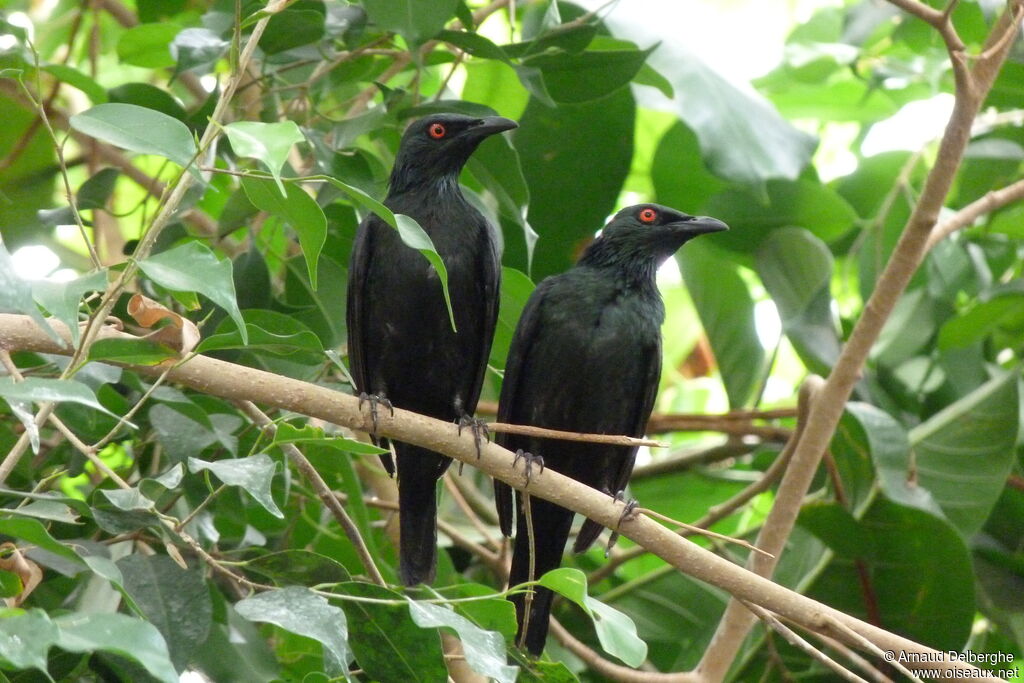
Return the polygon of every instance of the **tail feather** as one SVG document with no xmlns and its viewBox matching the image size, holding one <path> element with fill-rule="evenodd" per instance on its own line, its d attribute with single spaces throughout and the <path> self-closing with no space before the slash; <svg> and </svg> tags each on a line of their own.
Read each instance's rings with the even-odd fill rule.
<svg viewBox="0 0 1024 683">
<path fill-rule="evenodd" d="M 569 533 L 574 513 L 564 508 L 538 498 L 530 498 L 533 522 L 534 550 L 534 580 L 538 579 L 545 573 L 560 566 L 562 556 Z M 515 604 L 518 623 L 517 642 L 526 633 L 524 644 L 529 652 L 539 656 L 544 648 L 548 631 L 553 592 L 543 587 L 535 587 L 527 616 L 526 594 L 513 595 L 509 599 Z M 519 513 L 509 584 L 511 586 L 530 580 L 529 572 L 531 551 L 525 515 Z M 517 493 L 520 513 L 522 512 L 522 495 Z"/>
<path fill-rule="evenodd" d="M 426 449 L 396 443 L 398 474 L 399 504 L 399 574 L 403 584 L 409 586 L 432 582 L 435 576 L 437 551 L 437 539 L 436 520 L 437 512 L 436 481 L 445 468 L 440 460 L 451 461 Z"/>
</svg>

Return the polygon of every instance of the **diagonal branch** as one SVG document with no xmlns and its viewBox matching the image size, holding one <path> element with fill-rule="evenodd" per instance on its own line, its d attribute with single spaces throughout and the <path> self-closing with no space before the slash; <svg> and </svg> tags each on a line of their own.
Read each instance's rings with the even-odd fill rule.
<svg viewBox="0 0 1024 683">
<path fill-rule="evenodd" d="M 938 670 L 955 669 L 975 671 L 974 667 L 959 661 L 945 661 L 941 653 L 850 616 L 776 584 L 682 538 L 644 515 L 622 521 L 625 504 L 549 468 L 531 476 L 529 494 L 560 504 L 621 533 L 685 573 L 768 610 L 808 630 L 822 633 L 861 648 L 867 643 L 882 650 L 921 653 L 922 666 Z M 168 379 L 201 392 L 230 400 L 247 400 L 318 418 L 362 432 L 374 429 L 369 412 L 361 410 L 356 397 L 272 373 L 197 355 L 170 370 Z M 380 436 L 395 439 L 448 455 L 522 490 L 524 484 L 521 472 L 516 469 L 513 453 L 493 443 L 478 444 L 471 433 L 459 434 L 456 425 L 397 408 L 393 414 L 378 415 L 377 432 Z M 55 342 L 26 315 L 0 314 L 0 348 L 68 355 L 69 346 Z M 164 372 L 168 364 L 153 366 L 127 366 L 138 373 L 153 376 Z M 131 336 L 106 327 L 98 333 L 101 338 L 131 338 Z M 66 341 L 71 336 L 68 328 L 57 321 L 50 323 Z M 804 438 L 814 425 L 810 422 Z"/>
</svg>

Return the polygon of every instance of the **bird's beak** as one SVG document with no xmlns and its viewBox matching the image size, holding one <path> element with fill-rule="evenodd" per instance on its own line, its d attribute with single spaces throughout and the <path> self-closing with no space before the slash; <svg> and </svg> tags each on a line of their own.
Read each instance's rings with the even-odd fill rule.
<svg viewBox="0 0 1024 683">
<path fill-rule="evenodd" d="M 712 217 L 700 216 L 691 220 L 673 224 L 680 228 L 688 234 L 693 236 L 729 230 L 729 227 L 723 222 Z"/>
<path fill-rule="evenodd" d="M 478 122 L 466 129 L 465 133 L 469 136 L 475 139 L 482 139 L 497 133 L 517 128 L 519 123 L 507 118 L 498 116 L 480 118 Z"/>
</svg>

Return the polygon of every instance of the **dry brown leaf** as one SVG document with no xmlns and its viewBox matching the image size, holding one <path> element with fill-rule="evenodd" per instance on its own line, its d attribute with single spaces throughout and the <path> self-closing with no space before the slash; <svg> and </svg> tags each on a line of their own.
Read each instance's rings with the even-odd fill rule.
<svg viewBox="0 0 1024 683">
<path fill-rule="evenodd" d="M 155 330 L 154 332 L 143 337 L 159 343 L 164 344 L 184 354 L 190 353 L 200 341 L 200 332 L 194 323 L 155 301 L 137 293 L 131 297 L 127 308 L 128 312 L 141 327 L 152 328 L 162 321 L 167 320 L 170 324 Z"/>
<path fill-rule="evenodd" d="M 37 564 L 24 557 L 13 543 L 6 542 L 0 545 L 0 553 L 11 553 L 4 557 L 0 557 L 0 569 L 15 573 L 22 581 L 22 591 L 17 595 L 3 599 L 8 607 L 18 607 L 26 600 L 40 582 L 42 577 L 42 570 Z"/>
</svg>

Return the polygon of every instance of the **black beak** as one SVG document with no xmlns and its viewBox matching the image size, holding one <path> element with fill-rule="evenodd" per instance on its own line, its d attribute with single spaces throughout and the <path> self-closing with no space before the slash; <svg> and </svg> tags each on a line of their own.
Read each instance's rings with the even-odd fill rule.
<svg viewBox="0 0 1024 683">
<path fill-rule="evenodd" d="M 465 135 L 477 140 L 481 140 L 494 134 L 513 129 L 518 128 L 518 123 L 508 118 L 496 116 L 482 118 L 465 130 Z"/>
<path fill-rule="evenodd" d="M 694 236 L 711 233 L 725 231 L 730 229 L 725 223 L 712 217 L 699 216 L 687 221 L 673 223 L 673 227 L 677 227 L 689 235 Z"/>
</svg>

